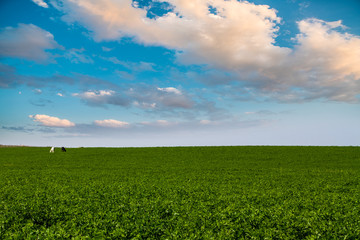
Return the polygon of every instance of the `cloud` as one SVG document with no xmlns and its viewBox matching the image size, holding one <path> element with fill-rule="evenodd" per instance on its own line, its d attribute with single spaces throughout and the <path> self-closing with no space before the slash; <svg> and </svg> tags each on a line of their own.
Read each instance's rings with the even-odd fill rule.
<svg viewBox="0 0 360 240">
<path fill-rule="evenodd" d="M 86 51 L 82 48 L 80 49 L 72 49 L 68 50 L 64 53 L 64 57 L 70 60 L 71 63 L 79 64 L 80 63 L 87 63 L 91 64 L 94 63 L 93 59 L 90 57 L 82 53 L 82 52 Z"/>
<path fill-rule="evenodd" d="M 29 101 L 32 105 L 40 107 L 43 107 L 49 104 L 54 103 L 50 100 L 41 98 L 37 100 L 31 100 Z"/>
<path fill-rule="evenodd" d="M 113 138 L 117 140 L 127 141 L 132 138 L 137 139 L 149 138 L 149 142 L 153 143 L 154 137 L 158 137 L 168 135 L 165 139 L 168 141 L 179 134 L 188 133 L 187 141 L 193 138 L 195 132 L 201 135 L 207 135 L 207 133 L 212 132 L 222 133 L 227 132 L 232 135 L 234 131 L 234 128 L 238 130 L 259 127 L 271 124 L 272 121 L 264 120 L 262 119 L 242 121 L 234 121 L 230 120 L 226 121 L 201 121 L 197 120 L 187 121 L 174 121 L 162 119 L 161 120 L 157 120 L 134 123 L 129 124 L 127 127 L 106 127 L 93 124 L 78 124 L 74 127 L 64 129 L 66 133 L 74 134 L 76 136 L 96 137 L 96 139 L 103 138 Z"/>
<path fill-rule="evenodd" d="M 247 73 L 241 70 L 230 71 L 210 70 L 204 69 L 201 75 L 195 72 L 190 72 L 188 77 L 195 79 L 210 86 L 217 85 L 216 93 L 228 96 L 232 95 L 234 99 L 243 101 L 246 100 L 267 101 L 275 100 L 281 102 L 297 102 L 312 101 L 316 99 L 347 102 L 360 102 L 360 68 L 357 66 L 360 61 L 360 37 L 345 32 L 346 27 L 341 24 L 341 21 L 329 22 L 313 18 L 300 21 L 298 24 L 300 33 L 293 39 L 296 45 L 291 54 L 286 58 L 286 62 L 279 63 L 268 68 L 263 68 L 260 70 Z"/>
<path fill-rule="evenodd" d="M 0 56 L 5 57 L 10 57 L 21 58 L 35 61 L 39 63 L 44 63 L 48 62 L 52 55 L 46 51 L 52 49 L 63 48 L 54 40 L 54 36 L 50 33 L 32 24 L 25 24 L 19 23 L 17 27 L 7 27 L 2 29 L 0 33 Z"/>
<path fill-rule="evenodd" d="M 196 1 L 196 8 L 193 0 L 179 0 L 157 1 L 167 7 L 160 14 L 153 10 L 155 3 L 144 6 L 144 2 L 106 0 L 90 1 L 84 0 L 59 1 L 58 9 L 64 13 L 63 19 L 70 23 L 76 22 L 88 29 L 96 41 L 118 40 L 122 38 L 130 37 L 139 44 L 161 46 L 174 50 L 178 62 L 184 64 L 195 64 L 206 65 L 209 69 L 206 74 L 211 77 L 204 77 L 201 81 L 211 85 L 231 85 L 235 82 L 240 82 L 242 88 L 247 87 L 246 95 L 242 95 L 243 99 L 256 96 L 260 99 L 284 102 L 311 101 L 317 99 L 351 102 L 358 102 L 360 87 L 358 83 L 360 78 L 359 57 L 360 42 L 359 37 L 345 32 L 345 28 L 340 21 L 328 22 L 317 19 L 306 19 L 298 22 L 299 34 L 293 39 L 296 45 L 293 49 L 279 46 L 275 41 L 281 25 L 281 18 L 277 15 L 277 11 L 266 5 L 257 5 L 246 1 L 200 0 Z M 115 58 L 109 58 L 113 63 L 122 65 L 127 68 L 150 68 L 153 66 L 132 66 Z"/>
<path fill-rule="evenodd" d="M 120 121 L 112 119 L 109 119 L 105 120 L 95 120 L 94 123 L 95 125 L 103 127 L 118 128 L 130 127 L 128 126 L 131 125 L 127 122 Z"/>
<path fill-rule="evenodd" d="M 181 95 L 182 94 L 181 91 L 173 87 L 168 87 L 166 88 L 156 88 L 160 91 L 161 91 L 169 93 L 173 93 L 177 95 Z"/>
<path fill-rule="evenodd" d="M 88 85 L 87 81 L 84 80 L 82 75 L 74 77 L 72 76 L 67 76 L 56 74 L 49 76 L 41 76 L 21 75 L 16 73 L 16 69 L 7 65 L 0 64 L 0 88 L 7 88 L 16 86 L 22 84 L 32 87 L 38 88 L 49 87 L 58 89 L 60 84 L 66 84 L 73 85 L 78 79 L 80 83 L 85 83 Z M 39 93 L 39 91 L 33 91 Z"/>
<path fill-rule="evenodd" d="M 156 70 L 154 68 L 155 64 L 147 62 L 141 62 L 143 61 L 137 62 L 122 61 L 115 57 L 111 57 L 105 58 L 107 57 L 102 57 L 102 59 L 124 67 L 134 72 L 154 71 Z"/>
<path fill-rule="evenodd" d="M 151 108 L 155 107 L 159 109 L 170 109 L 175 108 L 186 109 L 190 109 L 194 107 L 195 103 L 188 94 L 182 94 L 180 90 L 173 87 L 162 88 L 156 87 L 158 88 L 147 86 L 143 87 L 138 87 L 135 89 L 130 89 L 129 94 L 132 98 L 136 101 L 137 105 L 144 106 L 151 106 Z"/>
<path fill-rule="evenodd" d="M 126 96 L 124 97 L 123 95 L 116 92 L 112 90 L 100 90 L 92 91 L 94 90 L 90 90 L 82 93 L 76 93 L 72 94 L 73 96 L 78 97 L 87 103 L 87 104 L 95 106 L 100 106 L 108 104 L 122 106 L 128 106 L 130 102 L 129 101 Z"/>
<path fill-rule="evenodd" d="M 7 88 L 13 86 L 11 85 L 15 85 L 16 79 L 15 74 L 16 70 L 14 67 L 0 63 L 0 88 Z"/>
<path fill-rule="evenodd" d="M 336 28 L 345 29 L 345 26 L 342 25 L 341 21 L 327 22 L 317 19 L 309 19 L 298 22 L 299 28 L 301 33 L 296 37 L 299 44 L 298 48 L 296 52 L 298 58 L 304 61 L 302 68 L 305 70 L 309 70 L 316 67 L 323 71 L 325 71 L 337 75 L 341 78 L 352 75 L 355 79 L 360 79 L 360 70 L 359 66 L 360 58 L 360 37 L 346 33 L 342 33 L 335 30 Z"/>
<path fill-rule="evenodd" d="M 33 2 L 39 6 L 44 8 L 48 8 L 49 7 L 47 3 L 42 0 L 32 0 Z"/>
<path fill-rule="evenodd" d="M 63 6 L 61 10 L 65 13 L 64 20 L 70 22 L 78 22 L 91 31 L 96 41 L 107 40 L 115 40 L 125 37 L 133 37 L 137 42 L 148 45 L 158 45 L 177 50 L 177 55 L 180 61 L 187 64 L 212 64 L 226 69 L 230 69 L 242 67 L 251 68 L 267 67 L 280 60 L 289 53 L 289 49 L 279 47 L 274 45 L 277 29 L 276 24 L 281 21 L 275 10 L 266 5 L 256 5 L 248 2 L 228 1 L 217 0 L 213 1 L 203 0 L 196 1 L 196 8 L 192 0 L 172 0 L 166 1 L 171 5 L 169 13 L 151 18 L 147 18 L 149 8 L 141 8 L 133 4 L 131 0 L 116 1 L 112 0 L 87 1 L 83 0 L 69 1 L 60 1 Z M 216 12 L 209 10 L 210 5 Z"/>
<path fill-rule="evenodd" d="M 167 110 L 178 109 L 191 109 L 195 104 L 191 97 L 186 94 L 181 93 L 181 91 L 177 89 L 172 87 L 164 88 L 158 88 L 146 85 L 141 86 L 136 86 L 136 88 L 131 88 L 127 90 L 121 90 L 117 91 L 111 90 L 91 90 L 80 93 L 74 93 L 73 96 L 78 97 L 90 105 L 98 106 L 102 106 L 108 104 L 112 105 L 125 106 L 129 106 L 132 102 L 134 107 L 139 107 L 145 109 L 155 109 L 162 110 L 169 109 Z"/>
<path fill-rule="evenodd" d="M 47 115 L 37 114 L 35 115 L 29 115 L 29 118 L 33 119 L 35 122 L 39 122 L 40 123 L 44 126 L 53 127 L 72 127 L 76 125 L 70 121 L 66 119 L 60 119 L 56 117 L 49 116 Z"/>
<path fill-rule="evenodd" d="M 30 129 L 20 126 L 22 127 L 12 127 L 2 126 L 2 129 L 5 130 L 15 131 L 24 132 L 33 132 L 34 130 L 35 129 Z"/>
<path fill-rule="evenodd" d="M 265 75 L 271 78 L 272 82 L 291 88 L 288 92 L 298 99 L 309 100 L 320 99 L 322 98 L 336 101 L 355 102 L 359 102 L 360 84 L 360 70 L 359 66 L 360 58 L 360 37 L 344 32 L 345 28 L 340 21 L 332 22 L 327 22 L 317 19 L 307 19 L 298 22 L 300 33 L 296 36 L 297 45 L 293 54 L 282 68 L 275 68 L 264 71 Z"/>
</svg>

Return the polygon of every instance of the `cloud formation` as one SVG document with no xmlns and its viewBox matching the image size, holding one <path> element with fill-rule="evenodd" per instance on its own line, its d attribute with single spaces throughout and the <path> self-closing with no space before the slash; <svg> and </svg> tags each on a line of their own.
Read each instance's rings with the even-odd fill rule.
<svg viewBox="0 0 360 240">
<path fill-rule="evenodd" d="M 321 99 L 350 102 L 359 100 L 359 88 L 360 70 L 358 66 L 360 55 L 360 37 L 344 32 L 345 28 L 340 21 L 332 22 L 327 22 L 317 19 L 306 19 L 298 22 L 299 33 L 294 39 L 296 45 L 294 49 L 277 46 L 276 39 L 281 19 L 275 10 L 266 5 L 257 5 L 246 1 L 200 0 L 160 0 L 155 3 L 168 3 L 164 13 L 156 15 L 151 8 L 157 4 L 153 3 L 146 7 L 141 6 L 140 2 L 128 0 L 71 0 L 59 0 L 58 9 L 64 13 L 63 19 L 70 23 L 76 22 L 84 26 L 89 30 L 96 41 L 111 40 L 117 40 L 126 37 L 130 37 L 138 43 L 146 45 L 157 45 L 175 50 L 178 62 L 185 64 L 204 64 L 212 67 L 208 83 L 229 85 L 232 80 L 244 83 L 254 93 L 269 99 L 275 99 L 281 101 L 291 101 Z M 125 66 L 125 63 L 113 58 L 107 60 Z"/>
<path fill-rule="evenodd" d="M 287 58 L 286 64 L 266 70 L 261 73 L 270 80 L 268 85 L 263 84 L 276 92 L 277 97 L 281 97 L 280 94 L 286 92 L 286 95 L 295 100 L 303 100 L 326 99 L 337 101 L 354 102 L 359 102 L 360 86 L 360 70 L 359 66 L 360 58 L 360 37 L 344 32 L 345 28 L 340 21 L 332 22 L 327 22 L 317 19 L 306 19 L 298 23 L 300 32 L 295 39 L 297 43 L 292 55 Z"/>
<path fill-rule="evenodd" d="M 53 35 L 47 31 L 40 28 L 32 24 L 27 24 L 19 23 L 17 27 L 7 27 L 2 29 L 0 33 L 0 57 L 9 57 L 22 58 L 35 61 L 39 63 L 46 63 L 50 58 L 52 56 L 47 50 L 62 48 L 54 39 Z"/>
<path fill-rule="evenodd" d="M 29 115 L 29 118 L 33 119 L 33 121 L 41 123 L 41 125 L 51 127 L 74 127 L 75 125 L 76 124 L 66 119 L 60 119 L 56 117 L 49 116 L 47 115 L 37 114 L 35 115 Z"/>
<path fill-rule="evenodd" d="M 95 120 L 94 123 L 95 125 L 103 127 L 118 128 L 124 128 L 129 127 L 130 124 L 128 122 L 120 121 L 112 119 L 108 119 L 104 120 Z"/>
<path fill-rule="evenodd" d="M 186 94 L 184 94 L 179 90 L 173 87 L 163 88 L 158 88 L 145 85 L 146 86 L 138 86 L 135 88 L 131 88 L 127 90 L 121 90 L 117 91 L 111 90 L 91 90 L 80 93 L 74 93 L 73 96 L 78 97 L 90 105 L 101 106 L 109 104 L 111 105 L 124 106 L 129 106 L 133 102 L 133 106 L 145 109 L 180 109 L 188 109 L 192 108 L 195 104 L 191 97 Z"/>
<path fill-rule="evenodd" d="M 268 67 L 274 63 L 280 61 L 289 53 L 289 49 L 279 47 L 274 45 L 277 29 L 276 25 L 281 20 L 276 14 L 275 10 L 266 5 L 257 5 L 247 2 L 212 0 L 198 0 L 195 7 L 193 0 L 169 0 L 171 11 L 163 15 L 152 18 L 147 17 L 147 8 L 140 8 L 130 0 L 115 1 L 111 0 L 102 0 L 94 1 L 80 0 L 68 1 L 60 1 L 62 6 L 61 10 L 65 13 L 64 20 L 70 22 L 77 22 L 89 29 L 96 41 L 109 40 L 115 40 L 125 37 L 133 37 L 137 42 L 148 45 L 158 45 L 177 50 L 178 59 L 182 62 L 188 64 L 201 64 L 208 63 L 228 69 Z M 216 11 L 211 11 L 210 6 Z"/>
</svg>

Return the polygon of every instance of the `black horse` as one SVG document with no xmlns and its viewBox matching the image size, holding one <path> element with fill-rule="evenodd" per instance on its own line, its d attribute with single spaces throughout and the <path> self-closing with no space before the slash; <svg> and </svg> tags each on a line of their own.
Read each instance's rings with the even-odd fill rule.
<svg viewBox="0 0 360 240">
<path fill-rule="evenodd" d="M 62 152 L 66 152 L 66 151 L 65 147 L 63 147 L 61 148 Z"/>
</svg>

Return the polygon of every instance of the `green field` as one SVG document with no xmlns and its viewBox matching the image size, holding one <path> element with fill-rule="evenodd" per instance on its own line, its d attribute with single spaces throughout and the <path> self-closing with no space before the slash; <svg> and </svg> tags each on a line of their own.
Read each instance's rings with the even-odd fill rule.
<svg viewBox="0 0 360 240">
<path fill-rule="evenodd" d="M 187 147 L 165 148 L 71 148 L 64 154 L 58 148 L 53 155 L 49 153 L 49 148 L 38 148 L 22 147 L 0 148 L 0 239 L 221 239 L 360 239 L 360 147 L 257 147 Z"/>
</svg>

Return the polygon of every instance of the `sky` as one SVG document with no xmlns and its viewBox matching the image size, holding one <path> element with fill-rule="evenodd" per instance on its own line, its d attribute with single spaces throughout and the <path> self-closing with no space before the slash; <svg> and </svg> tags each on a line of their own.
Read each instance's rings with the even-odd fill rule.
<svg viewBox="0 0 360 240">
<path fill-rule="evenodd" d="M 0 0 L 0 144 L 12 145 L 85 147 L 197 146 L 228 145 L 309 145 L 360 146 L 360 1 L 356 0 L 266 0 L 243 1 L 229 0 Z"/>
</svg>

